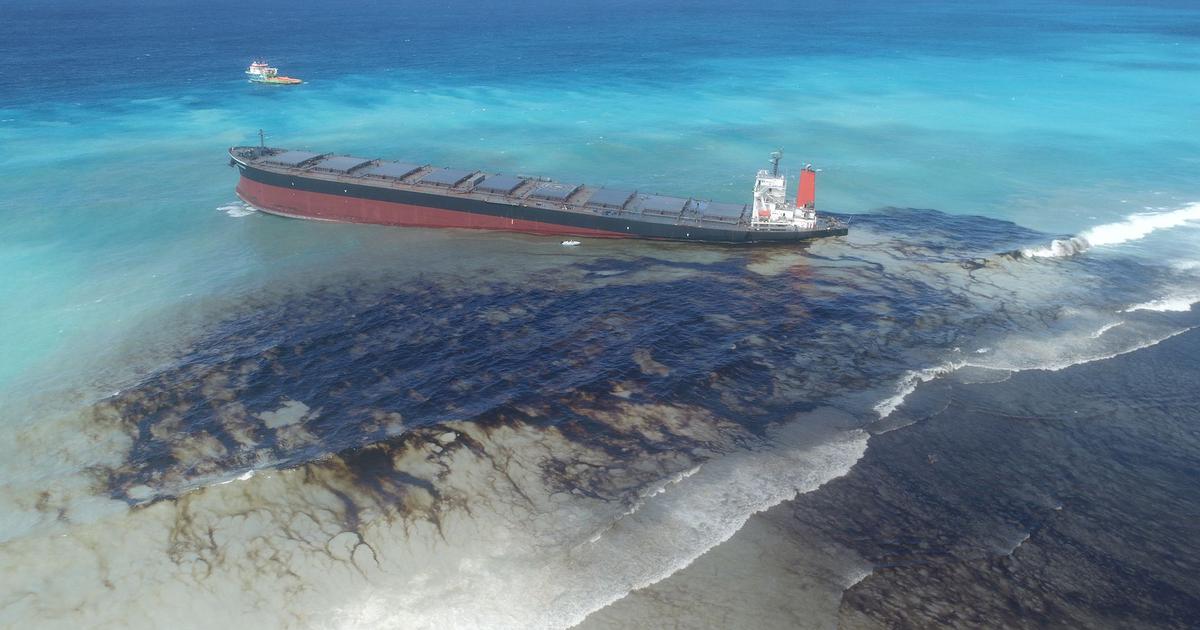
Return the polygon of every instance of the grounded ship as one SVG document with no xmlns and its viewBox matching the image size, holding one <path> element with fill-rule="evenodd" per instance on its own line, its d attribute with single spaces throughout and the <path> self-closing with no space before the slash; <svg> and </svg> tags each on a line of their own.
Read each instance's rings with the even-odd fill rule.
<svg viewBox="0 0 1200 630">
<path fill-rule="evenodd" d="M 779 174 L 779 153 L 772 154 L 772 169 L 757 172 L 752 204 L 735 204 L 557 182 L 541 178 L 513 176 L 419 164 L 260 146 L 231 147 L 231 164 L 241 172 L 236 194 L 246 203 L 265 212 L 288 217 L 397 226 L 488 229 L 550 235 L 619 238 L 624 237 L 724 243 L 780 243 L 847 234 L 846 224 L 829 217 L 818 217 L 814 209 L 816 172 L 809 166 L 801 170 L 795 204 L 786 199 L 786 177 Z"/>
</svg>

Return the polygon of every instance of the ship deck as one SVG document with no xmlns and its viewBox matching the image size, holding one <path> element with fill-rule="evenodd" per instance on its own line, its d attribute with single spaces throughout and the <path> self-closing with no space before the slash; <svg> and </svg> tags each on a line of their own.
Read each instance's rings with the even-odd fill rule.
<svg viewBox="0 0 1200 630">
<path fill-rule="evenodd" d="M 772 226 L 750 225 L 750 204 L 735 204 L 575 184 L 566 184 L 539 177 L 497 174 L 481 171 L 438 167 L 427 164 L 391 161 L 334 154 L 259 147 L 232 147 L 229 152 L 232 158 L 248 166 L 274 173 L 357 185 L 417 192 L 586 215 L 622 217 L 643 222 L 761 232 L 793 232 L 799 230 L 789 225 Z M 837 226 L 832 220 L 824 217 L 813 232 Z"/>
</svg>

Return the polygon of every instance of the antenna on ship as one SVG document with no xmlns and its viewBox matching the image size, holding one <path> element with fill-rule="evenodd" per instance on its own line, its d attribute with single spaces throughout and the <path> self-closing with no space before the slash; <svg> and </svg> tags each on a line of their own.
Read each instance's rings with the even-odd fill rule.
<svg viewBox="0 0 1200 630">
<path fill-rule="evenodd" d="M 260 149 L 265 149 L 265 137 L 264 130 L 260 128 L 258 133 L 260 140 Z"/>
<path fill-rule="evenodd" d="M 771 153 L 772 173 L 772 177 L 777 177 L 779 173 L 779 163 L 783 154 L 783 150 L 781 147 L 780 149 Z"/>
</svg>

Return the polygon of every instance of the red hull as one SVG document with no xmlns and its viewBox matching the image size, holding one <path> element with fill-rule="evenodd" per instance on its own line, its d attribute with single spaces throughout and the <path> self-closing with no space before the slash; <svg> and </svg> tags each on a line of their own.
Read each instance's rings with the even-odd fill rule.
<svg viewBox="0 0 1200 630">
<path fill-rule="evenodd" d="M 414 227 L 487 229 L 547 235 L 567 235 L 612 238 L 625 238 L 630 235 L 614 232 L 478 214 L 435 208 L 283 188 L 261 183 L 242 177 L 239 181 L 236 191 L 239 197 L 252 206 L 266 212 L 292 217 L 332 221 Z"/>
</svg>

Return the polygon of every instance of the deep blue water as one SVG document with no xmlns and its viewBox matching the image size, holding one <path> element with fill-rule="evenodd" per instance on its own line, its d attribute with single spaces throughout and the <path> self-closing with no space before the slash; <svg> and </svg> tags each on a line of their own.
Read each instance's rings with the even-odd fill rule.
<svg viewBox="0 0 1200 630">
<path fill-rule="evenodd" d="M 1116 34 L 1144 44 L 1194 44 L 1200 34 L 1192 2 L 1029 2 L 1005 5 L 929 1 L 902 3 L 775 2 L 747 4 L 716 2 L 586 2 L 569 4 L 537 0 L 519 3 L 427 2 L 360 2 L 350 11 L 333 11 L 320 3 L 262 2 L 249 7 L 239 2 L 209 2 L 201 6 L 179 1 L 88 3 L 5 3 L 4 85 L 20 103 L 85 102 L 100 98 L 152 97 L 227 81 L 248 54 L 265 56 L 314 80 L 337 80 L 349 74 L 438 74 L 440 83 L 536 84 L 552 92 L 572 89 L 572 80 L 603 75 L 616 84 L 702 84 L 712 79 L 692 67 L 697 59 L 811 58 L 814 62 L 832 56 L 897 59 L 930 56 L 977 59 L 999 56 L 1039 64 L 1050 58 L 1077 58 L 1083 45 Z M 1194 70 L 1184 56 L 1159 64 L 1145 63 L 1141 69 Z"/>
<path fill-rule="evenodd" d="M 846 602 L 881 622 L 926 623 L 887 598 L 889 552 L 904 558 L 945 534 L 912 524 L 946 517 L 963 549 L 992 549 L 1015 534 L 1006 520 L 1045 519 L 1044 489 L 1018 488 L 1004 499 L 1036 508 L 946 498 L 1006 478 L 976 444 L 1023 425 L 998 419 L 1115 415 L 1099 437 L 1134 423 L 1152 372 L 1129 370 L 1145 353 L 1185 362 L 1200 299 L 1200 12 L 1191 2 L 0 3 L 0 625 L 563 627 L 657 581 L 668 606 L 630 595 L 594 622 L 631 625 L 682 605 L 680 597 L 713 602 L 701 575 L 717 553 L 736 575 L 812 576 L 804 595 L 778 590 L 793 611 L 827 627 L 844 590 L 863 580 Z M 795 248 L 750 249 L 586 240 L 578 249 L 526 235 L 374 228 L 284 220 L 250 211 L 233 193 L 237 173 L 226 167 L 225 148 L 254 141 L 261 127 L 273 145 L 402 159 L 744 202 L 768 152 L 785 147 L 785 168 L 821 167 L 817 207 L 853 220 L 851 235 Z M 1182 434 L 1196 394 L 1168 385 L 1137 456 L 1187 457 L 1163 436 Z M 1108 601 L 1124 586 L 1099 576 L 1106 592 L 1050 622 L 1090 624 L 1105 605 L 1161 623 L 1187 617 L 1187 585 L 1157 608 Z M 822 501 L 887 515 L 890 498 L 862 489 L 873 477 L 900 479 L 892 518 L 872 529 Z M 1045 469 L 1041 488 L 1084 477 L 1118 454 L 1099 450 Z M 294 89 L 248 84 L 241 73 L 253 57 L 307 81 Z M 947 476 L 977 480 L 925 492 L 920 445 L 954 466 Z M 1108 524 L 1111 497 L 1086 482 L 1077 503 Z M 750 514 L 799 511 L 764 538 Z M 767 604 L 735 604 L 746 624 L 769 628 Z M 1038 431 L 1048 450 L 1077 448 L 1070 438 Z M 1082 385 L 1094 371 L 1111 384 L 1104 399 Z M 1011 462 L 1045 461 L 1027 438 Z M 929 598 L 951 593 L 954 579 L 930 581 Z M 981 421 L 963 399 L 1000 408 Z M 861 539 L 829 536 L 838 528 L 861 527 Z"/>
</svg>

